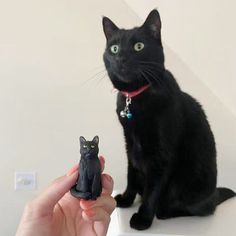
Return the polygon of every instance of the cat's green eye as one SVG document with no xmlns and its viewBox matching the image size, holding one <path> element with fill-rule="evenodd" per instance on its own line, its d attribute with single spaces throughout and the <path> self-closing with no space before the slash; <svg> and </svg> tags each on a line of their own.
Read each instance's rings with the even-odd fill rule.
<svg viewBox="0 0 236 236">
<path fill-rule="evenodd" d="M 137 51 L 141 51 L 144 47 L 144 43 L 140 42 L 138 42 L 134 44 L 134 50 Z"/>
<path fill-rule="evenodd" d="M 93 145 L 91 145 L 91 148 L 95 148 L 95 146 Z"/>
<path fill-rule="evenodd" d="M 119 46 L 117 45 L 112 45 L 110 48 L 110 49 L 113 54 L 117 54 L 119 51 Z"/>
<path fill-rule="evenodd" d="M 87 148 L 87 145 L 83 145 L 83 148 Z"/>
</svg>

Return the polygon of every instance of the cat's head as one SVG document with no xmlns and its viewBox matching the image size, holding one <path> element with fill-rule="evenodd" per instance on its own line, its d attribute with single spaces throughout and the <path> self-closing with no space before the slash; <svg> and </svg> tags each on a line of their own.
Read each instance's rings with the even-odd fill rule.
<svg viewBox="0 0 236 236">
<path fill-rule="evenodd" d="M 115 88 L 122 91 L 134 91 L 145 85 L 155 83 L 157 78 L 155 78 L 158 74 L 162 72 L 164 68 L 164 58 L 163 49 L 161 41 L 161 23 L 160 16 L 157 10 L 152 10 L 142 26 L 131 29 L 130 30 L 120 29 L 107 17 L 103 17 L 103 29 L 107 40 L 106 49 L 103 56 L 104 62 L 109 76 Z"/>
<path fill-rule="evenodd" d="M 80 152 L 82 156 L 89 157 L 97 156 L 99 151 L 98 145 L 99 141 L 99 137 L 97 136 L 94 137 L 92 141 L 87 141 L 82 135 L 80 138 Z"/>
</svg>

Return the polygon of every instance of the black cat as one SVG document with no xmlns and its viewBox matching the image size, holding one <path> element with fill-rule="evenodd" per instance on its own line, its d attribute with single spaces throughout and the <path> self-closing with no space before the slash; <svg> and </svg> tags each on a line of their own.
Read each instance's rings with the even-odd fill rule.
<svg viewBox="0 0 236 236">
<path fill-rule="evenodd" d="M 160 219 L 181 216 L 205 216 L 213 213 L 217 205 L 229 198 L 236 196 L 232 190 L 225 188 L 216 188 L 217 177 L 215 141 L 211 129 L 201 105 L 193 98 L 181 90 L 173 76 L 164 66 L 164 56 L 161 38 L 161 20 L 157 10 L 153 10 L 148 16 L 143 26 L 128 30 L 120 29 L 107 17 L 103 17 L 103 28 L 107 41 L 107 45 L 104 55 L 104 62 L 109 76 L 115 88 L 119 90 L 117 101 L 117 113 L 124 130 L 128 159 L 128 182 L 126 190 L 123 194 L 117 195 L 116 199 L 118 207 L 129 207 L 133 202 L 137 193 L 141 194 L 142 202 L 138 212 L 133 215 L 130 221 L 131 227 L 141 230 L 149 228 L 155 215 Z"/>
<path fill-rule="evenodd" d="M 71 188 L 71 194 L 76 197 L 81 198 L 88 200 L 89 199 L 96 200 L 100 195 L 102 190 L 101 179 L 101 169 L 100 162 L 98 156 L 99 149 L 98 146 L 99 139 L 96 135 L 92 141 L 86 141 L 85 137 L 80 136 L 80 151 L 81 157 L 79 165 L 79 176 L 76 185 Z"/>
</svg>

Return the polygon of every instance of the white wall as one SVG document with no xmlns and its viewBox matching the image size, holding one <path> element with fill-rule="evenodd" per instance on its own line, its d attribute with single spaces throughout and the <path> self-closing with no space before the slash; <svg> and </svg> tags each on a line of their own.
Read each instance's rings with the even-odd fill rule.
<svg viewBox="0 0 236 236">
<path fill-rule="evenodd" d="M 0 143 L 0 188 L 1 192 L 0 203 L 0 235 L 8 236 L 13 235 L 24 203 L 36 195 L 52 180 L 58 176 L 63 174 L 79 160 L 79 136 L 83 135 L 90 140 L 97 133 L 100 137 L 100 153 L 106 156 L 106 171 L 115 177 L 116 188 L 121 188 L 125 179 L 126 165 L 122 133 L 115 112 L 115 94 L 111 92 L 112 87 L 107 77 L 100 80 L 105 73 L 94 75 L 104 70 L 102 56 L 105 46 L 105 39 L 101 26 L 102 15 L 108 15 L 121 24 L 129 27 L 138 21 L 138 17 L 121 1 L 96 1 L 38 0 L 32 1 L 28 0 L 18 1 L 8 0 L 10 1 L 0 1 Z M 38 190 L 31 192 L 14 192 L 14 171 L 33 171 L 38 173 Z"/>
<path fill-rule="evenodd" d="M 212 45 L 204 23 L 194 20 L 196 27 L 200 27 L 198 31 L 205 35 L 208 44 L 204 44 L 203 38 L 195 39 L 195 32 L 189 36 L 191 22 L 189 16 L 197 14 L 195 7 L 200 7 L 203 1 L 193 5 L 188 5 L 188 12 L 182 9 L 184 1 L 165 1 L 148 1 L 136 3 L 133 8 L 138 14 L 142 13 L 139 17 L 124 1 L 106 0 L 94 1 L 38 0 L 6 1 L 0 0 L 0 152 L 0 187 L 1 191 L 0 204 L 0 235 L 8 236 L 13 235 L 21 213 L 24 203 L 36 195 L 53 179 L 59 175 L 63 174 L 79 159 L 79 150 L 78 139 L 81 134 L 90 139 L 97 133 L 101 140 L 100 146 L 101 154 L 105 155 L 107 160 L 106 171 L 114 176 L 116 188 L 121 188 L 125 185 L 126 161 L 122 133 L 115 114 L 115 95 L 111 91 L 112 87 L 107 77 L 100 80 L 103 76 L 103 68 L 102 55 L 105 45 L 101 24 L 101 15 L 108 15 L 120 26 L 129 28 L 136 25 L 140 25 L 144 17 L 153 7 L 149 3 L 159 4 L 163 21 L 163 33 L 168 67 L 174 72 L 183 88 L 199 99 L 206 109 L 217 137 L 220 171 L 219 182 L 236 188 L 235 183 L 230 182 L 235 164 L 234 156 L 236 135 L 235 110 L 235 96 L 231 93 L 235 82 L 232 78 L 235 73 L 232 66 L 234 59 L 232 38 L 227 35 L 228 48 L 217 48 L 217 52 L 205 50 Z M 30 171 L 35 170 L 38 174 L 38 190 L 31 192 L 14 192 L 14 171 Z M 228 69 L 229 76 L 224 77 L 224 82 L 218 79 L 223 72 L 221 63 Z M 224 23 L 231 16 L 231 7 L 224 16 Z M 219 64 L 216 55 L 221 52 L 223 61 Z M 205 13 L 210 7 L 207 2 L 202 18 L 206 18 Z M 219 4 L 217 0 L 212 9 L 217 8 Z M 206 67 L 209 54 L 211 59 Z M 141 7 L 142 11 L 137 11 L 136 7 Z M 211 23 L 216 31 L 213 19 Z M 223 161 L 223 155 L 228 161 Z M 182 26 L 176 28 L 177 23 Z M 177 41 L 176 34 L 180 37 Z M 230 103 L 224 103 L 228 99 Z"/>
</svg>

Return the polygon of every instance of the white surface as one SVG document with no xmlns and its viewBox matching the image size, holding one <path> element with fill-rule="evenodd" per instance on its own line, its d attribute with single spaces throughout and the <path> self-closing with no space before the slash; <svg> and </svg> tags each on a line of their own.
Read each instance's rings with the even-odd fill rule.
<svg viewBox="0 0 236 236">
<path fill-rule="evenodd" d="M 155 218 L 152 225 L 149 229 L 142 231 L 138 231 L 130 228 L 129 221 L 131 217 L 138 210 L 139 203 L 137 202 L 130 208 L 123 209 L 117 208 L 112 216 L 112 220 L 108 236 L 150 236 L 152 235 L 165 236 L 217 236 L 236 235 L 236 198 L 227 201 L 218 206 L 216 210 L 214 215 L 205 217 L 183 217 L 175 218 L 164 220 L 159 220 Z"/>
</svg>

